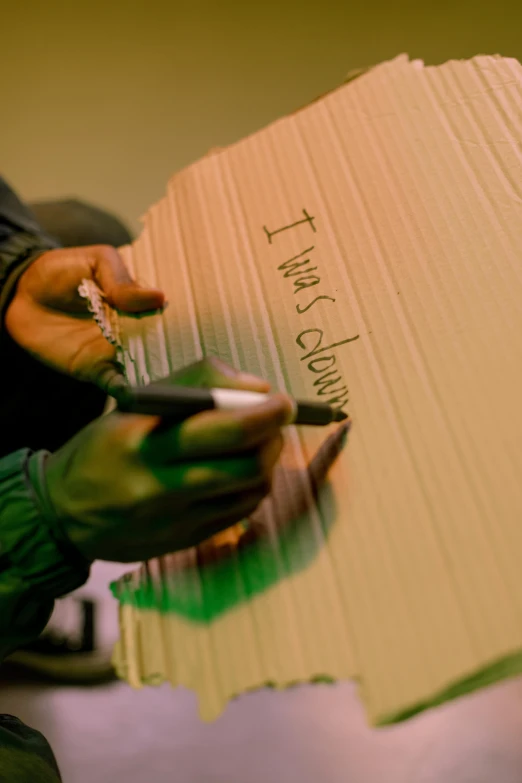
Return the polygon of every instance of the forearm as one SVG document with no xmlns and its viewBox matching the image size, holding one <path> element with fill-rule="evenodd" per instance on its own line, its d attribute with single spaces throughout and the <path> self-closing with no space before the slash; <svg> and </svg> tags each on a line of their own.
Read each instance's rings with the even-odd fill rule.
<svg viewBox="0 0 522 783">
<path fill-rule="evenodd" d="M 37 638 L 50 617 L 55 599 L 79 587 L 86 582 L 90 571 L 90 563 L 83 559 L 55 526 L 52 509 L 47 498 L 43 469 L 46 452 L 31 453 L 28 449 L 23 449 L 0 460 L 0 660 L 26 641 Z"/>
</svg>

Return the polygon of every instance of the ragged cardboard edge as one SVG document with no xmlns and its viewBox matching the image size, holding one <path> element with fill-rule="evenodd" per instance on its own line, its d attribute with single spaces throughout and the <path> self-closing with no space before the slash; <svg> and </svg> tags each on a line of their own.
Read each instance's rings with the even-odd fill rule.
<svg viewBox="0 0 522 783">
<path fill-rule="evenodd" d="M 79 295 L 87 301 L 87 306 L 97 324 L 106 340 L 112 345 L 116 347 L 120 355 L 122 351 L 122 344 L 119 323 L 116 310 L 110 306 L 103 291 L 91 279 L 82 279 L 78 289 Z"/>
<path fill-rule="evenodd" d="M 148 633 L 152 632 L 150 623 L 159 620 L 151 610 L 139 610 L 125 604 L 119 606 L 119 622 L 122 638 L 115 643 L 111 661 L 117 676 L 128 683 L 135 690 L 141 690 L 144 686 L 155 687 L 168 683 L 174 688 L 181 686 L 194 691 L 197 697 L 198 713 L 201 720 L 208 723 L 215 721 L 223 713 L 230 701 L 234 700 L 247 693 L 251 693 L 267 688 L 278 691 L 283 691 L 303 685 L 314 684 L 331 685 L 338 681 L 356 680 L 350 671 L 338 671 L 334 674 L 321 674 L 313 675 L 306 679 L 296 678 L 280 681 L 263 680 L 255 682 L 245 680 L 240 686 L 239 690 L 227 690 L 220 699 L 211 703 L 202 697 L 195 682 L 188 677 L 184 678 L 170 677 L 165 672 L 151 671 L 144 675 L 140 668 L 141 631 L 148 626 Z M 184 633 L 184 622 L 177 616 L 160 619 L 172 624 L 172 637 Z M 123 650 L 124 643 L 133 652 L 129 655 L 124 655 Z"/>
<path fill-rule="evenodd" d="M 211 147 L 203 157 L 203 158 L 221 154 L 243 140 L 252 136 L 284 118 L 288 116 L 292 116 L 304 111 L 316 103 L 322 100 L 329 95 L 343 88 L 349 83 L 369 73 L 382 65 L 387 65 L 394 62 L 403 63 L 406 61 L 410 64 L 422 63 L 422 61 L 409 59 L 409 55 L 402 53 L 396 57 L 382 63 L 350 69 L 346 75 L 341 84 L 334 87 L 314 98 L 305 104 L 291 111 L 260 129 L 249 134 L 238 141 L 222 147 Z M 140 222 L 145 225 L 148 213 L 163 199 L 159 199 L 150 206 L 140 217 Z M 188 168 L 198 163 L 198 160 L 182 168 L 177 173 L 173 175 L 180 174 Z"/>
<path fill-rule="evenodd" d="M 401 66 L 405 65 L 416 70 L 436 70 L 457 62 L 470 62 L 478 57 L 492 57 L 497 59 L 508 60 L 516 58 L 506 58 L 499 54 L 491 55 L 477 55 L 473 58 L 463 59 L 451 59 L 442 64 L 432 65 L 425 65 L 424 61 L 418 58 L 411 59 L 407 53 L 402 53 L 393 58 L 376 64 L 351 69 L 346 75 L 342 83 L 322 93 L 305 104 L 289 112 L 237 141 L 223 147 L 213 147 L 201 158 L 189 164 L 178 171 L 173 176 L 180 174 L 195 165 L 201 160 L 208 156 L 220 155 L 226 152 L 231 148 L 271 126 L 283 120 L 287 117 L 299 114 L 329 96 L 368 75 L 377 69 L 390 67 L 394 64 Z M 139 218 L 140 222 L 145 225 L 150 211 L 163 200 L 158 198 Z"/>
<path fill-rule="evenodd" d="M 364 703 L 364 681 L 347 671 L 324 674 L 318 673 L 308 678 L 273 682 L 274 681 L 245 682 L 239 692 L 231 690 L 225 693 L 218 703 L 211 704 L 201 696 L 196 684 L 188 679 L 175 679 L 162 672 L 143 673 L 138 663 L 139 657 L 138 651 L 141 647 L 140 634 L 151 621 L 157 620 L 152 611 L 119 604 L 119 621 L 122 637 L 114 646 L 111 662 L 118 677 L 124 680 L 135 690 L 141 690 L 144 686 L 156 687 L 168 682 L 173 687 L 185 686 L 196 693 L 200 720 L 211 723 L 221 716 L 230 702 L 245 694 L 268 688 L 281 692 L 299 686 L 313 684 L 327 685 L 349 680 L 357 685 L 360 698 Z M 428 709 L 434 708 L 454 699 L 474 692 L 478 687 L 483 688 L 502 680 L 522 675 L 522 651 L 509 654 L 485 667 L 481 667 L 464 679 L 451 683 L 446 687 L 435 691 L 427 698 L 402 711 L 371 716 L 371 726 L 382 727 L 404 722 Z M 161 618 L 177 626 L 173 634 L 183 634 L 183 621 L 178 617 Z M 123 639 L 131 654 L 125 655 Z"/>
<path fill-rule="evenodd" d="M 121 335 L 120 318 L 118 311 L 110 305 L 104 293 L 93 280 L 83 278 L 78 288 L 79 295 L 86 300 L 88 308 L 106 340 L 112 345 L 116 347 L 115 361 L 123 368 L 123 374 L 129 383 L 131 379 L 130 368 L 135 367 L 135 362 L 124 342 Z M 116 401 L 109 396 L 103 413 L 108 413 L 116 407 Z M 125 313 L 126 318 L 132 315 L 138 318 L 156 314 L 158 310 L 147 313 L 131 314 Z M 165 303 L 164 309 L 169 303 Z"/>
</svg>

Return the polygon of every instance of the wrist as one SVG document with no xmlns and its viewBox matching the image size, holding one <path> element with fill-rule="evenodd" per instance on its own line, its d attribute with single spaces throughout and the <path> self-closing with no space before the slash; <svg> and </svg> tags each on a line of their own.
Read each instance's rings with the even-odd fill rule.
<svg viewBox="0 0 522 783">
<path fill-rule="evenodd" d="M 18 282 L 24 273 L 39 257 L 52 248 L 38 243 L 31 235 L 20 234 L 11 239 L 10 248 L 0 247 L 0 259 L 7 269 L 5 278 L 2 282 L 2 286 L 0 294 L 0 329 L 4 328 L 4 321 L 7 310 L 16 293 Z"/>
<path fill-rule="evenodd" d="M 61 463 L 62 455 L 60 451 L 53 453 L 46 452 L 37 460 L 31 462 L 39 499 L 44 517 L 52 529 L 55 537 L 62 542 L 64 546 L 71 555 L 87 568 L 94 561 L 85 555 L 76 541 L 72 531 L 74 518 L 60 490 L 63 483 L 64 467 Z"/>
</svg>

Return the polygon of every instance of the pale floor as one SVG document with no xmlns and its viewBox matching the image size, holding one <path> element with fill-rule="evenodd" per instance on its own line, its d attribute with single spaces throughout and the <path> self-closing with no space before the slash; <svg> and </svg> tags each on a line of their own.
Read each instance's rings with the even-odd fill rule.
<svg viewBox="0 0 522 783">
<path fill-rule="evenodd" d="M 522 680 L 516 679 L 430 712 L 399 726 L 370 730 L 352 684 L 301 687 L 285 693 L 261 692 L 244 696 L 232 704 L 215 724 L 204 724 L 198 719 L 194 694 L 165 686 L 134 691 L 124 683 L 84 688 L 30 684 L 4 687 L 1 696 L 2 712 L 10 712 L 44 733 L 55 750 L 65 783 L 280 783 L 520 783 L 522 779 Z M 97 562 L 90 582 L 81 591 L 103 598 L 102 631 L 107 644 L 117 639 L 116 605 L 106 585 L 129 567 Z"/>
</svg>

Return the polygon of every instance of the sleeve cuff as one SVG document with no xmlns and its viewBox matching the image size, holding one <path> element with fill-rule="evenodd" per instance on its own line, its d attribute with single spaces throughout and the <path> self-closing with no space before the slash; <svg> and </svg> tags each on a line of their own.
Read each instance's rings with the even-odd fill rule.
<svg viewBox="0 0 522 783">
<path fill-rule="evenodd" d="M 73 545 L 64 538 L 55 524 L 52 508 L 46 494 L 45 478 L 43 473 L 45 460 L 50 452 L 42 451 L 34 453 L 27 449 L 21 449 L 0 462 L 0 554 L 9 559 L 11 576 L 20 578 L 29 591 L 36 593 L 42 600 L 57 598 L 75 590 L 86 582 L 89 576 L 91 563 L 83 558 Z"/>
</svg>

